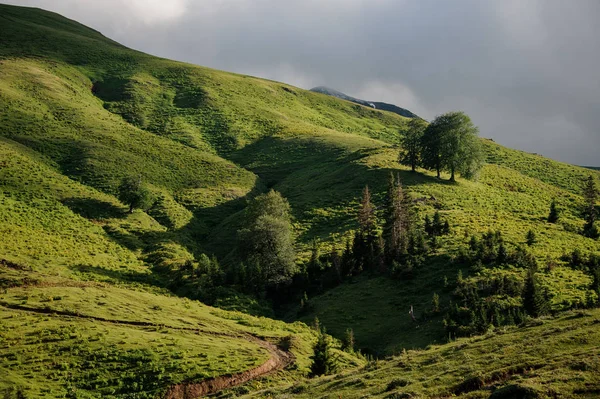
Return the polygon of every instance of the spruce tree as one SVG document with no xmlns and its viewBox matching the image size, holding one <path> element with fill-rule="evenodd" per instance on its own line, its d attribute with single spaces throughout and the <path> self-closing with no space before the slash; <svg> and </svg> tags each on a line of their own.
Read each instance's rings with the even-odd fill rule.
<svg viewBox="0 0 600 399">
<path fill-rule="evenodd" d="M 537 239 L 535 233 L 531 230 L 529 230 L 526 235 L 526 242 L 528 246 L 530 246 L 534 245 L 537 241 Z"/>
<path fill-rule="evenodd" d="M 375 213 L 375 208 L 371 201 L 371 195 L 368 186 L 365 186 L 362 196 L 360 206 L 358 217 L 359 228 L 362 233 L 366 236 L 371 235 L 375 235 L 376 222 Z"/>
<path fill-rule="evenodd" d="M 502 241 L 499 245 L 496 260 L 499 265 L 505 264 L 507 262 L 508 258 L 508 254 L 503 242 Z"/>
<path fill-rule="evenodd" d="M 583 229 L 583 235 L 594 239 L 600 237 L 600 232 L 595 224 L 597 216 L 596 204 L 598 200 L 598 192 L 595 181 L 591 174 L 586 181 L 583 192 L 583 194 L 585 201 L 584 215 L 586 222 Z"/>
<path fill-rule="evenodd" d="M 536 271 L 532 269 L 527 271 L 527 275 L 522 295 L 523 307 L 528 314 L 533 317 L 538 317 L 547 314 L 548 310 L 548 302 L 544 292 L 543 292 L 538 280 Z"/>
<path fill-rule="evenodd" d="M 355 339 L 353 330 L 351 328 L 347 328 L 349 329 L 346 329 L 343 341 L 343 349 L 351 353 L 354 352 L 355 343 Z"/>
<path fill-rule="evenodd" d="M 358 217 L 359 228 L 354 237 L 353 253 L 355 256 L 356 268 L 358 272 L 367 268 L 373 268 L 376 263 L 375 259 L 378 245 L 377 238 L 375 208 L 371 201 L 371 195 L 367 185 L 363 190 Z"/>
<path fill-rule="evenodd" d="M 345 248 L 342 254 L 341 262 L 342 278 L 346 278 L 350 276 L 354 267 L 354 256 L 352 250 L 350 239 L 347 238 Z"/>
<path fill-rule="evenodd" d="M 408 252 L 409 236 L 411 227 L 410 214 L 410 203 L 407 199 L 402 187 L 399 176 L 395 178 L 393 174 L 390 174 L 385 211 L 385 220 L 382 234 L 384 239 L 385 255 L 388 261 L 399 261 L 400 257 Z"/>
<path fill-rule="evenodd" d="M 555 200 L 551 201 L 550 210 L 547 220 L 550 223 L 555 223 L 557 222 L 559 218 L 559 213 L 556 204 Z"/>
<path fill-rule="evenodd" d="M 319 334 L 317 341 L 313 348 L 313 355 L 310 357 L 312 361 L 310 368 L 310 373 L 312 377 L 330 374 L 335 370 L 335 364 L 330 349 L 330 344 L 325 333 L 321 331 Z"/>
</svg>

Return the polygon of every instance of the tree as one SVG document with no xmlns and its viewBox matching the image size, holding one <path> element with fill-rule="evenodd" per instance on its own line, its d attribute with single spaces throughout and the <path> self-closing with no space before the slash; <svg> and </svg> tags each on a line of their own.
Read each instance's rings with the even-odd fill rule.
<svg viewBox="0 0 600 399">
<path fill-rule="evenodd" d="M 556 201 L 554 199 L 551 203 L 550 207 L 550 211 L 547 220 L 550 223 L 555 223 L 558 221 L 559 217 L 559 212 L 556 205 Z"/>
<path fill-rule="evenodd" d="M 351 353 L 354 352 L 355 340 L 353 329 L 349 328 L 345 331 L 345 333 L 343 341 L 343 349 Z"/>
<path fill-rule="evenodd" d="M 522 295 L 523 307 L 528 314 L 533 317 L 538 317 L 547 314 L 549 305 L 546 297 L 539 284 L 535 270 L 529 268 L 527 275 Z"/>
<path fill-rule="evenodd" d="M 420 118 L 412 118 L 408 124 L 408 129 L 402 134 L 400 142 L 402 148 L 399 155 L 399 161 L 401 164 L 410 166 L 412 171 L 415 172 L 417 167 L 420 166 L 421 160 L 422 137 L 427 126 L 426 121 Z"/>
<path fill-rule="evenodd" d="M 268 193 L 260 195 L 253 199 L 246 209 L 245 218 L 245 228 L 238 230 L 238 248 L 242 257 L 249 260 L 249 265 L 255 265 L 253 269 L 260 272 L 260 280 L 265 287 L 272 287 L 290 280 L 296 270 L 295 261 L 295 255 L 289 204 L 278 192 L 272 190 Z"/>
<path fill-rule="evenodd" d="M 407 253 L 408 249 L 410 234 L 412 230 L 412 202 L 409 196 L 404 191 L 398 175 L 395 179 L 393 174 L 390 174 L 386 203 L 384 219 L 385 219 L 382 236 L 383 234 L 385 252 L 386 258 L 390 261 L 394 260 L 398 261 L 401 255 Z"/>
<path fill-rule="evenodd" d="M 450 181 L 455 181 L 455 173 L 459 173 L 466 178 L 474 178 L 481 167 L 483 162 L 483 156 L 480 142 L 478 138 L 478 129 L 464 112 L 450 112 L 436 117 L 426 129 L 423 138 L 423 159 L 428 168 L 436 170 L 439 178 L 441 170 L 448 170 L 451 174 Z"/>
<path fill-rule="evenodd" d="M 441 178 L 440 173 L 443 167 L 442 150 L 442 137 L 443 131 L 439 123 L 434 123 L 435 121 L 427 126 L 421 138 L 421 165 L 427 169 L 437 171 L 437 179 Z"/>
<path fill-rule="evenodd" d="M 584 215 L 586 222 L 583 229 L 583 235 L 590 238 L 598 238 L 600 234 L 596 225 L 595 224 L 597 216 L 596 204 L 598 200 L 598 192 L 595 181 L 592 175 L 589 175 L 584 186 L 583 194 L 585 201 Z"/>
<path fill-rule="evenodd" d="M 371 201 L 371 195 L 368 186 L 365 186 L 361 200 L 359 213 L 358 216 L 359 229 L 362 234 L 366 236 L 369 235 L 375 235 L 376 222 L 375 215 L 375 208 Z"/>
<path fill-rule="evenodd" d="M 357 273 L 366 268 L 374 268 L 378 262 L 377 256 L 379 251 L 377 239 L 378 237 L 376 228 L 377 228 L 375 213 L 375 208 L 371 201 L 371 194 L 367 185 L 363 191 L 357 219 L 358 219 L 359 229 L 355 233 L 353 248 L 353 252 L 356 264 L 355 265 Z"/>
<path fill-rule="evenodd" d="M 326 334 L 321 330 L 316 343 L 313 347 L 313 354 L 310 358 L 312 359 L 312 363 L 310 367 L 310 372 L 311 376 L 317 376 L 331 374 L 335 369 L 335 364 L 330 349 L 330 344 Z"/>
<path fill-rule="evenodd" d="M 530 246 L 534 245 L 537 241 L 537 239 L 535 233 L 531 230 L 529 230 L 526 235 L 526 242 L 528 246 Z"/>
<path fill-rule="evenodd" d="M 129 213 L 133 213 L 134 208 L 143 209 L 148 208 L 152 202 L 152 196 L 149 190 L 145 186 L 142 181 L 141 176 L 137 177 L 130 176 L 123 178 L 118 188 L 118 197 L 120 201 L 129 206 Z"/>
<path fill-rule="evenodd" d="M 500 242 L 498 249 L 497 255 L 496 259 L 497 263 L 501 265 L 507 262 L 508 258 L 508 254 L 503 242 Z"/>
</svg>

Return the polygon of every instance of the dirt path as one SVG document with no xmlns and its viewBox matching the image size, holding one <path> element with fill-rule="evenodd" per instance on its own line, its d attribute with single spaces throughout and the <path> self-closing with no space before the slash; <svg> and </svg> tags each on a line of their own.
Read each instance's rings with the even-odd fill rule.
<svg viewBox="0 0 600 399">
<path fill-rule="evenodd" d="M 252 369 L 239 373 L 220 376 L 197 382 L 190 381 L 173 385 L 167 389 L 161 398 L 168 399 L 193 399 L 216 393 L 221 390 L 234 387 L 283 369 L 294 362 L 294 355 L 281 349 L 271 342 L 246 333 L 232 334 L 209 331 L 189 327 L 176 327 L 148 322 L 111 319 L 68 311 L 63 311 L 46 308 L 36 308 L 0 301 L 0 306 L 7 308 L 28 312 L 78 318 L 122 325 L 129 325 L 137 327 L 156 327 L 200 333 L 231 338 L 245 339 L 267 350 L 270 356 L 266 362 Z"/>
<path fill-rule="evenodd" d="M 188 382 L 174 385 L 169 388 L 162 397 L 165 399 L 193 399 L 212 394 L 225 389 L 234 387 L 283 369 L 289 365 L 294 361 L 294 357 L 291 353 L 283 351 L 273 344 L 252 336 L 249 340 L 266 349 L 270 354 L 270 358 L 263 364 L 253 369 L 243 372 L 230 375 L 225 375 L 206 380 L 199 382 Z"/>
</svg>

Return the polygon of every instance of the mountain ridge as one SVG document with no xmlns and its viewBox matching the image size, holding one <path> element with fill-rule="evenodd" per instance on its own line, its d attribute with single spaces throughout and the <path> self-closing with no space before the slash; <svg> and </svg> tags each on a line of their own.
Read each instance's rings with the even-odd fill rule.
<svg viewBox="0 0 600 399">
<path fill-rule="evenodd" d="M 406 109 L 399 107 L 396 105 L 383 102 L 373 101 L 364 100 L 353 97 L 334 89 L 324 86 L 318 86 L 310 89 L 310 91 L 328 95 L 352 102 L 362 105 L 374 108 L 375 109 L 387 111 L 398 114 L 398 115 L 409 118 L 420 118 L 416 114 Z"/>
</svg>

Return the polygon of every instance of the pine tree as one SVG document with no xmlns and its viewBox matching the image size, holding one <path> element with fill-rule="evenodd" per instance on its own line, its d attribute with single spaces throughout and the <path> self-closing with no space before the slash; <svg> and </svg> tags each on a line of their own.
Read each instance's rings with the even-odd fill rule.
<svg viewBox="0 0 600 399">
<path fill-rule="evenodd" d="M 598 191 L 596 187 L 595 180 L 591 174 L 586 181 L 583 192 L 585 202 L 584 215 L 586 222 L 583 229 L 583 235 L 587 237 L 595 239 L 600 236 L 600 232 L 595 224 L 597 216 L 596 204 L 598 200 Z"/>
<path fill-rule="evenodd" d="M 371 195 L 368 186 L 365 186 L 361 200 L 359 213 L 358 216 L 359 230 L 365 235 L 375 234 L 374 233 L 376 226 L 375 212 L 375 208 L 371 201 Z"/>
<path fill-rule="evenodd" d="M 330 349 L 330 344 L 324 332 L 320 332 L 316 343 L 313 348 L 313 354 L 310 358 L 312 359 L 312 363 L 310 367 L 310 372 L 311 376 L 317 376 L 331 374 L 335 368 L 335 364 Z"/>
<path fill-rule="evenodd" d="M 355 256 L 356 264 L 357 268 L 363 269 L 375 267 L 376 263 L 377 236 L 376 225 L 375 208 L 371 201 L 371 195 L 367 185 L 363 191 L 358 217 L 359 229 L 355 235 L 353 252 Z"/>
<path fill-rule="evenodd" d="M 540 287 L 536 272 L 530 269 L 527 273 L 527 277 L 525 283 L 522 296 L 523 306 L 524 310 L 532 317 L 538 317 L 547 314 L 548 310 L 548 301 L 545 294 Z"/>
<path fill-rule="evenodd" d="M 349 239 L 347 238 L 345 248 L 342 254 L 341 263 L 341 268 L 342 272 L 341 273 L 343 278 L 346 278 L 350 276 L 354 267 L 354 257 L 352 251 L 351 244 Z"/>
<path fill-rule="evenodd" d="M 559 217 L 559 212 L 556 205 L 556 201 L 554 199 L 551 203 L 550 207 L 550 211 L 547 220 L 550 223 L 555 223 L 558 221 Z"/>
<path fill-rule="evenodd" d="M 435 236 L 440 236 L 443 230 L 443 223 L 441 219 L 441 215 L 440 215 L 439 211 L 436 211 L 432 220 L 432 235 Z"/>
<path fill-rule="evenodd" d="M 505 264 L 507 262 L 508 258 L 508 254 L 503 242 L 502 241 L 499 245 L 496 260 L 499 265 Z"/>
<path fill-rule="evenodd" d="M 411 227 L 411 204 L 410 200 L 403 190 L 399 176 L 395 178 L 392 173 L 390 176 L 386 200 L 385 217 L 385 221 L 382 235 L 384 240 L 385 251 L 385 255 L 388 261 L 398 261 L 402 255 L 406 254 L 408 250 L 409 238 Z"/>
<path fill-rule="evenodd" d="M 430 220 L 429 215 L 426 215 L 424 221 L 424 230 L 427 235 L 432 236 L 434 235 L 434 231 L 431 219 Z"/>
<path fill-rule="evenodd" d="M 353 330 L 349 327 L 345 332 L 344 338 L 343 341 L 343 349 L 351 353 L 354 352 L 355 343 L 355 339 Z"/>
<path fill-rule="evenodd" d="M 530 246 L 534 245 L 537 241 L 537 239 L 535 233 L 531 230 L 529 230 L 526 235 L 526 242 L 528 246 Z"/>
</svg>

